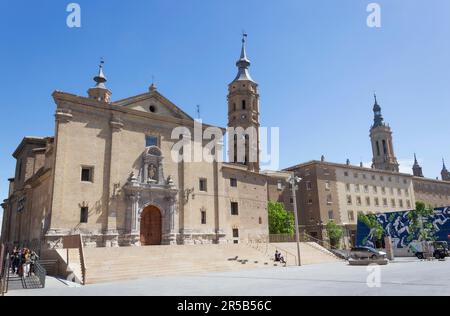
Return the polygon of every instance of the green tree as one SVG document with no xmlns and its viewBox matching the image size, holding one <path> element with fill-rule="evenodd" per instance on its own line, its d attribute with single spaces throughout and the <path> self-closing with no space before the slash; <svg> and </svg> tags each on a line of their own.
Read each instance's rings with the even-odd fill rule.
<svg viewBox="0 0 450 316">
<path fill-rule="evenodd" d="M 430 241 L 435 240 L 435 229 L 433 224 L 429 222 L 430 218 L 434 213 L 434 209 L 423 202 L 417 200 L 416 204 L 416 208 L 408 213 L 408 217 L 410 221 L 409 230 L 408 241 L 412 241 L 417 238 L 420 241 Z"/>
<path fill-rule="evenodd" d="M 342 236 L 343 238 L 344 232 L 343 228 L 338 225 L 333 221 L 332 220 L 327 223 L 326 228 L 327 233 L 331 246 L 335 247 L 339 247 Z"/>
<path fill-rule="evenodd" d="M 269 201 L 268 205 L 269 225 L 269 230 L 270 234 L 286 234 L 293 235 L 295 230 L 294 216 L 295 215 L 291 212 L 286 211 L 283 204 L 278 202 L 273 202 Z"/>
<path fill-rule="evenodd" d="M 365 237 L 363 241 L 362 240 L 363 245 L 366 245 L 368 240 L 371 239 L 376 243 L 381 241 L 384 235 L 384 231 L 383 227 L 379 221 L 378 220 L 375 214 L 367 214 L 367 215 L 362 212 L 358 212 L 358 220 L 366 225 L 370 230 L 370 231 L 369 235 Z"/>
</svg>

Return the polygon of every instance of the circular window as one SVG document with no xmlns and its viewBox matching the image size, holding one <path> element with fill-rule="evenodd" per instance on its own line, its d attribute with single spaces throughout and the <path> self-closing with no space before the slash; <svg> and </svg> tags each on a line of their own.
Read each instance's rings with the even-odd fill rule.
<svg viewBox="0 0 450 316">
<path fill-rule="evenodd" d="M 155 113 L 156 111 L 156 107 L 153 105 L 152 104 L 149 108 L 150 112 Z"/>
</svg>

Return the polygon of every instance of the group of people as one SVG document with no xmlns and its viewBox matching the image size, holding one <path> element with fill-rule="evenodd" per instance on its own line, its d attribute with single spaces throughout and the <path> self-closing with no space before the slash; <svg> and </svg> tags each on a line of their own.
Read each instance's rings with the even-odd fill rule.
<svg viewBox="0 0 450 316">
<path fill-rule="evenodd" d="M 28 277 L 35 273 L 35 264 L 38 259 L 38 255 L 33 251 L 27 248 L 14 248 L 10 255 L 12 273 L 21 277 Z"/>
<path fill-rule="evenodd" d="M 285 265 L 287 264 L 287 263 L 284 258 L 282 254 L 276 250 L 275 255 L 275 262 L 279 262 Z"/>
</svg>

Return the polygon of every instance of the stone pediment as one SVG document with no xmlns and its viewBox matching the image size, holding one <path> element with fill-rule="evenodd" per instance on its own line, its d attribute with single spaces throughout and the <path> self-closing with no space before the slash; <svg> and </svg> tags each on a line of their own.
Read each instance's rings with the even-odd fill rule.
<svg viewBox="0 0 450 316">
<path fill-rule="evenodd" d="M 158 92 L 156 91 L 151 91 L 151 92 L 132 97 L 114 102 L 111 104 L 118 106 L 125 107 L 131 109 L 154 114 L 160 116 L 189 120 L 193 120 L 193 118 L 188 115 L 177 106 Z"/>
</svg>

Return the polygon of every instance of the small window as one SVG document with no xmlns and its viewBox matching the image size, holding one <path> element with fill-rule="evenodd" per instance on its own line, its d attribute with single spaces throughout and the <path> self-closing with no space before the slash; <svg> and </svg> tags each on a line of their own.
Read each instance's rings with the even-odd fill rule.
<svg viewBox="0 0 450 316">
<path fill-rule="evenodd" d="M 237 202 L 231 202 L 231 215 L 239 215 L 238 204 Z"/>
<path fill-rule="evenodd" d="M 347 195 L 347 204 L 350 205 L 352 204 L 352 199 L 351 195 Z"/>
<path fill-rule="evenodd" d="M 277 189 L 278 191 L 282 191 L 283 189 L 283 185 L 281 180 L 280 179 L 277 183 Z"/>
<path fill-rule="evenodd" d="M 353 222 L 354 220 L 354 212 L 352 211 L 348 211 L 348 217 L 349 221 Z"/>
<path fill-rule="evenodd" d="M 359 176 L 359 174 L 358 173 L 354 173 L 354 178 L 358 178 Z"/>
<path fill-rule="evenodd" d="M 400 195 L 402 195 L 402 190 L 400 189 L 398 189 L 398 195 L 402 196 Z"/>
<path fill-rule="evenodd" d="M 376 179 L 375 175 L 373 175 L 371 176 L 372 180 L 376 180 Z"/>
<path fill-rule="evenodd" d="M 386 207 L 388 206 L 388 203 L 386 198 L 383 198 L 383 206 Z"/>
<path fill-rule="evenodd" d="M 396 207 L 396 203 L 395 199 L 391 199 L 391 206 L 395 208 Z"/>
<path fill-rule="evenodd" d="M 82 167 L 81 174 L 81 181 L 84 182 L 93 182 L 93 168 L 91 167 Z"/>
<path fill-rule="evenodd" d="M 355 192 L 358 193 L 360 192 L 360 185 L 359 184 L 355 184 Z"/>
<path fill-rule="evenodd" d="M 156 111 L 156 107 L 153 105 L 152 104 L 149 108 L 150 112 L 155 113 Z"/>
<path fill-rule="evenodd" d="M 361 205 L 362 204 L 361 199 L 362 198 L 358 196 L 357 198 L 356 196 L 356 199 L 357 205 Z"/>
<path fill-rule="evenodd" d="M 206 224 L 206 211 L 202 210 L 201 213 L 201 224 Z"/>
<path fill-rule="evenodd" d="M 329 210 L 331 211 L 328 211 L 328 216 L 330 220 L 334 220 L 334 215 L 333 210 Z"/>
<path fill-rule="evenodd" d="M 364 185 L 364 191 L 365 193 L 369 193 L 369 186 L 368 185 Z"/>
<path fill-rule="evenodd" d="M 330 189 L 330 181 L 326 181 L 325 184 L 325 190 L 329 191 Z"/>
<path fill-rule="evenodd" d="M 370 197 L 366 197 L 366 206 L 370 206 L 371 204 L 371 202 Z"/>
<path fill-rule="evenodd" d="M 246 110 L 246 101 L 244 100 L 242 100 L 242 110 Z"/>
<path fill-rule="evenodd" d="M 293 198 L 290 198 L 290 204 L 293 204 L 294 202 Z"/>
<path fill-rule="evenodd" d="M 328 195 L 327 196 L 327 203 L 328 205 L 332 204 L 332 195 L 330 194 Z"/>
<path fill-rule="evenodd" d="M 88 223 L 88 207 L 81 207 L 80 212 L 80 223 Z"/>
<path fill-rule="evenodd" d="M 349 192 L 350 192 L 351 188 L 350 184 L 347 183 L 346 186 L 346 191 Z"/>
<path fill-rule="evenodd" d="M 307 204 L 310 205 L 314 204 L 313 203 L 313 200 L 311 199 L 309 199 Z"/>
<path fill-rule="evenodd" d="M 158 146 L 158 137 L 154 136 L 151 136 L 147 135 L 146 138 L 146 147 L 157 146 Z"/>
<path fill-rule="evenodd" d="M 306 188 L 308 191 L 312 190 L 312 184 L 309 180 L 307 183 L 306 181 Z"/>
<path fill-rule="evenodd" d="M 377 186 L 373 186 L 373 191 L 374 193 L 378 193 L 378 191 Z"/>
<path fill-rule="evenodd" d="M 203 178 L 199 180 L 199 190 L 202 192 L 207 192 L 207 179 L 205 179 Z"/>
<path fill-rule="evenodd" d="M 237 187 L 237 179 L 235 178 L 230 178 L 230 186 L 233 187 Z"/>
<path fill-rule="evenodd" d="M 259 217 L 259 223 L 261 226 L 262 222 L 262 217 Z"/>
<path fill-rule="evenodd" d="M 344 171 L 344 176 L 348 177 L 349 175 L 350 174 L 346 171 L 345 173 Z"/>
<path fill-rule="evenodd" d="M 233 238 L 239 238 L 239 229 L 233 229 Z"/>
<path fill-rule="evenodd" d="M 375 198 L 374 200 L 375 204 L 375 206 L 377 206 L 378 208 L 379 204 L 379 198 Z"/>
</svg>

